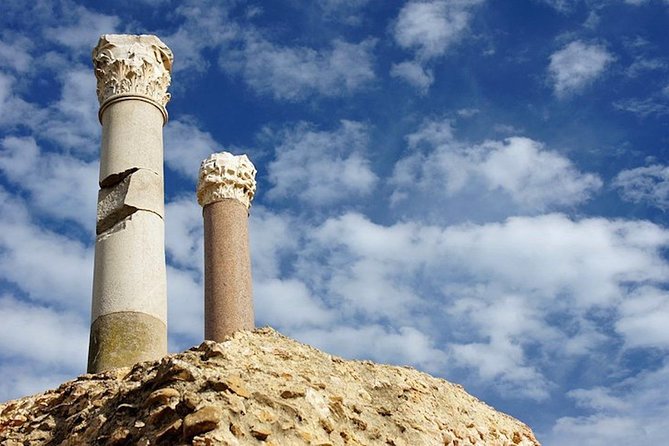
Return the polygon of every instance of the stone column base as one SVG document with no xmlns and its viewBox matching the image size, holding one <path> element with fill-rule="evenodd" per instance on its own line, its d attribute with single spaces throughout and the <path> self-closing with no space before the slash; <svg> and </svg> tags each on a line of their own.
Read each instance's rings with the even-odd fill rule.
<svg viewBox="0 0 669 446">
<path fill-rule="evenodd" d="M 97 373 L 115 368 L 131 366 L 138 362 L 157 359 L 167 355 L 167 328 L 164 322 L 148 314 L 136 312 L 117 312 L 99 316 L 91 325 L 88 364 L 88 373 Z"/>
</svg>

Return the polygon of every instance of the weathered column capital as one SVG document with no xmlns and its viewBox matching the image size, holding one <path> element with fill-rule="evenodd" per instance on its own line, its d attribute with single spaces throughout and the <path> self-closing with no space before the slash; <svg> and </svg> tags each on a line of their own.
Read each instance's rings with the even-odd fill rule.
<svg viewBox="0 0 669 446">
<path fill-rule="evenodd" d="M 256 190 L 256 183 L 255 179 L 256 171 L 254 166 L 246 155 L 235 156 L 227 151 L 213 154 L 201 163 L 197 188 L 198 203 L 202 206 L 225 199 L 236 199 L 249 209 Z"/>
<path fill-rule="evenodd" d="M 93 51 L 92 57 L 97 81 L 97 93 L 100 105 L 99 118 L 108 106 L 119 100 L 134 99 L 146 101 L 154 105 L 162 112 L 165 123 L 167 119 L 167 112 L 165 107 L 170 98 L 170 94 L 166 91 L 171 81 L 170 73 L 172 68 L 173 56 L 171 51 L 157 36 L 149 35 L 108 34 L 101 36 L 97 45 Z"/>
</svg>

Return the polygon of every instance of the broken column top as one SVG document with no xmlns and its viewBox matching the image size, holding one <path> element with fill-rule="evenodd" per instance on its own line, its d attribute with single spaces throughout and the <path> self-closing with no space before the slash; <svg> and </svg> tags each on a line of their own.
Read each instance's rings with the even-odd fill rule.
<svg viewBox="0 0 669 446">
<path fill-rule="evenodd" d="M 254 166 L 246 155 L 235 156 L 227 151 L 213 154 L 201 163 L 197 188 L 198 203 L 202 206 L 225 199 L 236 199 L 249 209 L 256 190 L 256 183 L 255 179 L 256 171 Z"/>
<path fill-rule="evenodd" d="M 100 105 L 100 117 L 107 106 L 118 100 L 127 99 L 139 99 L 155 105 L 162 113 L 166 123 L 167 113 L 165 106 L 171 97 L 167 90 L 171 81 L 170 73 L 172 68 L 173 58 L 172 52 L 158 37 L 151 35 L 106 34 L 101 36 L 92 56 L 97 80 L 97 93 Z"/>
</svg>

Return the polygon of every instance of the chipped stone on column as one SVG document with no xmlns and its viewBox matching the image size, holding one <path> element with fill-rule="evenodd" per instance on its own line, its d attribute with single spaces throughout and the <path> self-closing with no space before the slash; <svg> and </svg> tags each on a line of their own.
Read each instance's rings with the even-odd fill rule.
<svg viewBox="0 0 669 446">
<path fill-rule="evenodd" d="M 255 328 L 252 289 L 251 264 L 248 231 L 248 213 L 256 188 L 255 175 L 257 171 L 246 155 L 235 156 L 226 152 L 213 154 L 203 161 L 200 168 L 197 195 L 199 204 L 203 207 L 205 255 L 205 340 L 220 341 L 237 330 L 249 330 Z"/>
<path fill-rule="evenodd" d="M 97 93 L 100 105 L 99 116 L 102 127 L 98 205 L 92 310 L 92 319 L 88 371 L 94 373 L 117 367 L 129 366 L 140 361 L 160 358 L 167 353 L 166 298 L 166 274 L 164 244 L 163 142 L 162 129 L 168 117 L 165 106 L 171 97 L 167 90 L 171 80 L 172 54 L 169 48 L 154 35 L 102 35 L 92 54 L 97 82 Z"/>
<path fill-rule="evenodd" d="M 152 212 L 138 211 L 125 218 L 108 230 L 97 236 L 94 270 L 94 300 L 92 306 L 92 320 L 104 315 L 119 312 L 133 312 L 144 313 L 166 323 L 166 308 L 165 301 L 166 291 L 165 268 L 158 265 L 164 264 L 164 224 L 161 217 Z"/>
<path fill-rule="evenodd" d="M 163 180 L 161 175 L 148 170 L 141 169 L 129 175 L 113 186 L 101 189 L 98 195 L 97 220 L 96 233 L 101 234 L 126 217 L 139 210 L 152 212 L 164 219 Z"/>
</svg>

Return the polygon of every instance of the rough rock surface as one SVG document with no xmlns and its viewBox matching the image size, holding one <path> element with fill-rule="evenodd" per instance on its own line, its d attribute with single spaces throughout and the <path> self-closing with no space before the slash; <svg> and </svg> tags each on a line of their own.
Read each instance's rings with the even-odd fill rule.
<svg viewBox="0 0 669 446">
<path fill-rule="evenodd" d="M 0 405 L 0 444 L 7 446 L 30 445 L 319 445 L 380 445 L 411 446 L 430 445 L 451 446 L 480 445 L 526 446 L 539 444 L 528 427 L 516 420 L 491 408 L 465 392 L 461 387 L 409 368 L 380 365 L 365 361 L 346 361 L 284 337 L 270 328 L 241 332 L 221 343 L 206 342 L 186 352 L 97 375 L 84 375 L 53 390 Z"/>
</svg>

